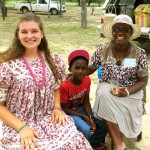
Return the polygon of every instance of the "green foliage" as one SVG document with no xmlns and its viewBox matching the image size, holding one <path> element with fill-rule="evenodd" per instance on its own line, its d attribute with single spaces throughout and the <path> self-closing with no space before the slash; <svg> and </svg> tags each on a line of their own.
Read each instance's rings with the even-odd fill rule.
<svg viewBox="0 0 150 150">
<path fill-rule="evenodd" d="M 9 6 L 16 4 L 14 3 L 17 2 L 25 2 L 25 0 L 6 0 L 6 5 Z"/>
<path fill-rule="evenodd" d="M 73 2 L 77 3 L 77 0 L 65 0 L 65 2 Z M 92 3 L 97 3 L 99 1 L 97 0 L 92 0 Z M 106 1 L 104 0 L 100 0 L 100 3 L 104 3 Z"/>
<path fill-rule="evenodd" d="M 78 1 L 76 0 L 64 0 L 66 6 L 77 6 L 78 5 Z M 6 4 L 7 6 L 11 6 L 15 4 L 15 2 L 24 2 L 28 0 L 6 0 Z M 92 0 L 91 7 L 92 5 L 96 6 L 98 2 L 99 1 L 99 3 L 102 3 L 100 4 L 104 3 L 105 0 L 96 0 Z M 36 0 L 32 0 L 34 1 Z"/>
</svg>

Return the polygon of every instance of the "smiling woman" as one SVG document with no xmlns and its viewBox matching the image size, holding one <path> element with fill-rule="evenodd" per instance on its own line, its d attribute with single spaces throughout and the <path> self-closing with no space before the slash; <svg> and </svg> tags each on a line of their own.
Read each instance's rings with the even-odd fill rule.
<svg viewBox="0 0 150 150">
<path fill-rule="evenodd" d="M 47 41 L 45 37 L 43 29 L 43 25 L 39 17 L 32 13 L 26 13 L 25 15 L 21 16 L 20 20 L 15 31 L 15 34 L 12 45 L 10 47 L 6 52 L 1 55 L 3 59 L 4 59 L 0 65 L 0 118 L 3 122 L 2 123 L 2 138 L 0 141 L 0 149 L 18 150 L 25 149 L 29 150 L 36 148 L 42 150 L 58 150 L 75 149 L 79 150 L 81 149 L 92 150 L 91 146 L 81 133 L 77 131 L 77 130 L 72 119 L 65 114 L 62 110 L 60 106 L 60 99 L 59 88 L 61 81 L 64 81 L 66 76 L 65 71 L 66 68 L 63 61 L 59 56 L 54 54 L 49 50 Z"/>
<path fill-rule="evenodd" d="M 41 30 L 36 22 L 32 21 L 28 22 L 23 22 L 21 23 L 19 28 L 18 35 L 20 41 L 23 46 L 27 48 L 25 52 L 26 53 L 25 56 L 28 53 L 30 53 L 30 49 L 34 50 L 33 49 L 38 47 L 38 46 L 41 42 L 42 37 L 43 39 L 43 31 L 41 31 Z"/>
<path fill-rule="evenodd" d="M 142 127 L 142 110 L 143 89 L 146 85 L 148 81 L 148 70 L 147 57 L 145 51 L 139 47 L 131 43 L 130 40 L 140 36 L 140 27 L 134 24 L 129 16 L 125 15 L 117 15 L 112 22 L 107 22 L 103 24 L 102 29 L 104 35 L 112 41 L 100 45 L 92 57 L 89 67 L 89 74 L 93 73 L 101 64 L 102 68 L 102 73 L 101 77 L 99 81 L 100 82 L 96 92 L 96 100 L 93 109 L 94 113 L 97 118 L 103 118 L 106 125 L 109 133 L 113 142 L 113 149 L 120 150 L 127 150 L 125 142 L 123 141 L 122 134 L 129 138 L 134 138 L 138 136 L 141 131 Z"/>
</svg>

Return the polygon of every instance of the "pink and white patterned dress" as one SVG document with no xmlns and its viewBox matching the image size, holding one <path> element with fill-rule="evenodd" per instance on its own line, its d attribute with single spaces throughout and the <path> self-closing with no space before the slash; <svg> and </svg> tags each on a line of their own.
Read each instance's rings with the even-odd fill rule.
<svg viewBox="0 0 150 150">
<path fill-rule="evenodd" d="M 78 132 L 73 121 L 69 116 L 65 126 L 54 126 L 51 119 L 51 115 L 53 106 L 54 98 L 54 90 L 59 88 L 59 83 L 55 82 L 54 76 L 46 65 L 46 84 L 40 91 L 36 86 L 33 80 L 22 59 L 20 58 L 15 60 L 3 63 L 0 66 L 0 102 L 5 102 L 5 106 L 17 117 L 25 123 L 30 127 L 36 130 L 40 135 L 40 139 L 37 139 L 40 145 L 40 150 L 91 150 L 92 148 L 88 142 L 80 132 Z M 3 133 L 2 138 L 0 141 L 0 150 L 21 150 L 20 136 L 17 131 L 7 125 L 8 124 L 2 123 L 2 129 Z M 28 62 L 31 68 L 36 77 L 37 82 L 40 83 L 42 82 L 42 66 L 39 59 Z M 58 74 L 62 80 L 65 80 L 65 67 L 64 63 L 61 58 L 56 55 L 53 55 L 53 58 L 58 69 Z"/>
</svg>

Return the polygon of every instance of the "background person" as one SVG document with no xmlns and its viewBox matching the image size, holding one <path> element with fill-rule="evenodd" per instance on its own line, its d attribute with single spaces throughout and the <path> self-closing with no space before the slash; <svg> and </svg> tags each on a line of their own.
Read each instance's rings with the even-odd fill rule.
<svg viewBox="0 0 150 150">
<path fill-rule="evenodd" d="M 91 82 L 90 78 L 86 75 L 88 67 L 89 57 L 89 55 L 87 51 L 83 50 L 73 50 L 68 57 L 69 71 L 71 72 L 71 76 L 67 79 L 67 81 L 62 82 L 61 86 L 60 87 L 60 96 L 62 109 L 64 110 L 66 114 L 72 117 L 78 130 L 81 131 L 86 138 L 91 144 L 93 148 L 101 148 L 105 149 L 105 146 L 102 144 L 100 144 L 105 142 L 105 137 L 107 133 L 105 126 L 102 120 L 99 120 L 93 117 L 91 106 L 89 99 L 90 88 Z M 93 132 L 92 136 L 91 132 Z"/>
<path fill-rule="evenodd" d="M 34 148 L 42 150 L 59 150 L 74 149 L 78 150 L 85 149 L 92 150 L 91 146 L 81 133 L 78 132 L 74 124 L 73 120 L 69 117 L 67 117 L 60 107 L 60 102 L 59 85 L 62 80 L 65 80 L 65 67 L 64 63 L 61 58 L 56 55 L 53 55 L 49 50 L 47 41 L 45 37 L 42 23 L 40 20 L 40 18 L 33 13 L 27 13 L 21 17 L 16 30 L 14 39 L 12 45 L 5 53 L 1 55 L 5 61 L 0 66 L 0 118 L 3 122 L 2 127 L 3 135 L 0 141 L 0 149 L 19 150 L 24 149 L 29 150 L 33 150 Z"/>
<path fill-rule="evenodd" d="M 126 150 L 126 145 L 123 141 L 122 134 L 129 138 L 134 138 L 138 136 L 141 131 L 142 127 L 142 107 L 143 89 L 146 85 L 148 81 L 148 67 L 146 54 L 144 50 L 137 46 L 131 43 L 130 40 L 134 39 L 140 36 L 141 31 L 139 25 L 133 24 L 130 17 L 126 15 L 119 15 L 114 18 L 114 21 L 106 23 L 102 26 L 102 31 L 105 37 L 109 38 L 111 41 L 105 44 L 101 44 L 95 52 L 91 59 L 89 67 L 89 73 L 87 74 L 92 74 L 102 64 L 102 73 L 99 85 L 96 92 L 96 99 L 93 110 L 97 118 L 102 118 L 105 122 L 109 133 L 113 141 L 114 147 L 115 150 Z"/>
</svg>

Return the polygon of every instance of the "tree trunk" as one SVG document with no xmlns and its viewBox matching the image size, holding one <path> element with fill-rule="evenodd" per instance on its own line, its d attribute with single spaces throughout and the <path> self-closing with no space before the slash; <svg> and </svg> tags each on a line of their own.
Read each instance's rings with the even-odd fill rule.
<svg viewBox="0 0 150 150">
<path fill-rule="evenodd" d="M 28 2 L 30 6 L 31 11 L 32 13 L 32 4 L 31 6 L 32 0 L 28 0 Z"/>
<path fill-rule="evenodd" d="M 48 5 L 48 18 L 50 18 L 50 12 L 51 14 L 50 9 L 50 0 L 49 0 Z"/>
<path fill-rule="evenodd" d="M 62 6 L 61 8 L 62 4 L 62 0 L 59 0 L 60 10 L 59 14 L 61 18 L 62 14 Z"/>
<path fill-rule="evenodd" d="M 81 28 L 87 28 L 87 13 L 86 0 L 81 0 Z"/>
<path fill-rule="evenodd" d="M 78 0 L 78 6 L 80 6 L 80 0 Z"/>
<path fill-rule="evenodd" d="M 0 0 L 0 7 L 2 15 L 3 20 L 5 20 L 5 18 L 7 15 L 7 8 L 5 6 L 5 0 Z"/>
<path fill-rule="evenodd" d="M 88 0 L 88 5 L 90 8 L 90 4 L 92 3 L 92 0 Z"/>
<path fill-rule="evenodd" d="M 93 3 L 91 15 L 93 15 L 95 10 L 94 5 Z"/>
</svg>

